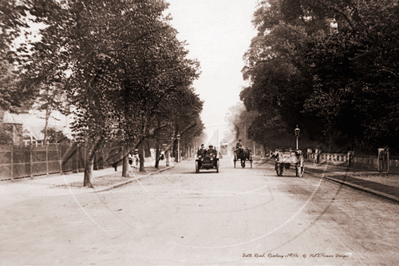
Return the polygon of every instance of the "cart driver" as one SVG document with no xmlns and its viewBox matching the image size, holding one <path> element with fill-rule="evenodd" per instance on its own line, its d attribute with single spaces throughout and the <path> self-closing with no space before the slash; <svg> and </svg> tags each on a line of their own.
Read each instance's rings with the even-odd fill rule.
<svg viewBox="0 0 399 266">
<path fill-rule="evenodd" d="M 241 149 L 242 147 L 241 139 L 239 139 L 236 145 L 236 149 Z"/>
<path fill-rule="evenodd" d="M 236 145 L 237 156 L 238 156 L 240 157 L 243 150 L 242 147 L 241 139 L 239 139 Z"/>
</svg>

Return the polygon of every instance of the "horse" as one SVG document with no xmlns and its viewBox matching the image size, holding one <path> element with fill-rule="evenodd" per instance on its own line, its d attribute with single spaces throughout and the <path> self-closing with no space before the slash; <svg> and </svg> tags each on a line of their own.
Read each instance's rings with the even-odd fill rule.
<svg viewBox="0 0 399 266">
<path fill-rule="evenodd" d="M 252 157 L 251 150 L 247 149 L 237 148 L 234 152 L 234 167 L 236 167 L 236 161 L 239 160 L 241 161 L 241 167 L 244 168 L 245 166 L 245 162 L 246 160 L 250 161 L 250 165 L 252 169 Z"/>
</svg>

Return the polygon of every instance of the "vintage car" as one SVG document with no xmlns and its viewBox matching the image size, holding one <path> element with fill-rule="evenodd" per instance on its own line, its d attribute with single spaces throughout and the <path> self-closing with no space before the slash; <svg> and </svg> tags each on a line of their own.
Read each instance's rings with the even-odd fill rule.
<svg viewBox="0 0 399 266">
<path fill-rule="evenodd" d="M 278 176 L 282 176 L 284 169 L 288 169 L 292 166 L 296 167 L 295 168 L 296 176 L 299 177 L 303 177 L 304 169 L 304 158 L 302 152 L 299 150 L 295 151 L 285 152 L 280 151 L 276 153 L 275 169 Z"/>
<path fill-rule="evenodd" d="M 201 155 L 200 154 L 196 156 L 195 163 L 195 167 L 196 173 L 199 173 L 200 170 L 205 169 L 205 170 L 216 169 L 216 172 L 219 173 L 219 158 L 217 158 L 217 152 L 206 152 L 205 154 Z"/>
</svg>

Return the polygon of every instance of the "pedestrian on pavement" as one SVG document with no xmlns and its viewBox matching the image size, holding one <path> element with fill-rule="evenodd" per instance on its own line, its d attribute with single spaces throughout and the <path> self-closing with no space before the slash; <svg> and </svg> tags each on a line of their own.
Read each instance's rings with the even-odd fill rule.
<svg viewBox="0 0 399 266">
<path fill-rule="evenodd" d="M 352 166 L 351 165 L 352 160 L 354 156 L 354 151 L 351 150 L 347 152 L 349 153 L 347 154 L 348 158 L 348 167 Z"/>
<path fill-rule="evenodd" d="M 115 170 L 116 172 L 117 170 L 118 162 L 116 162 L 112 164 L 112 166 Z"/>
<path fill-rule="evenodd" d="M 309 162 L 310 160 L 310 158 L 312 153 L 312 149 L 307 148 L 309 149 L 307 149 L 306 158 Z"/>
<path fill-rule="evenodd" d="M 320 160 L 322 154 L 322 150 L 320 149 L 319 148 L 318 157 L 318 162 L 319 164 Z"/>
<path fill-rule="evenodd" d="M 316 148 L 315 150 L 315 154 L 314 161 L 315 163 L 319 163 L 319 149 Z"/>
<path fill-rule="evenodd" d="M 133 161 L 132 155 L 130 152 L 128 156 L 129 158 L 128 157 L 129 165 L 132 165 Z"/>
<path fill-rule="evenodd" d="M 139 156 L 138 149 L 135 149 L 133 156 L 133 161 L 135 166 L 137 167 L 139 162 Z"/>
</svg>

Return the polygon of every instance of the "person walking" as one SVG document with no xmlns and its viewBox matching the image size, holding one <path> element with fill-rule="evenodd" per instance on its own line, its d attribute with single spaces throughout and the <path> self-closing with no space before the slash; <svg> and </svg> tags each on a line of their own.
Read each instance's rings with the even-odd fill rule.
<svg viewBox="0 0 399 266">
<path fill-rule="evenodd" d="M 139 161 L 139 156 L 138 149 L 135 149 L 133 156 L 133 161 L 135 166 L 138 167 Z"/>
</svg>

